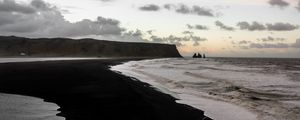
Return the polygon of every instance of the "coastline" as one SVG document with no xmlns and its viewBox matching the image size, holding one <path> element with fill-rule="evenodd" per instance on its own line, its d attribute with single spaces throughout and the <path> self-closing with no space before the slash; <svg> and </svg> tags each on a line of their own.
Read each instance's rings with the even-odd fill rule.
<svg viewBox="0 0 300 120">
<path fill-rule="evenodd" d="M 273 60 L 275 59 L 253 59 L 250 61 L 247 59 L 239 59 L 225 58 L 219 59 L 215 58 L 201 59 L 194 59 L 169 58 L 165 59 L 156 59 L 150 60 L 132 61 L 119 65 L 114 66 L 110 69 L 121 72 L 123 74 L 133 77 L 150 84 L 158 90 L 171 95 L 178 99 L 177 102 L 192 106 L 205 111 L 205 115 L 213 119 L 220 120 L 291 120 L 299 120 L 299 114 L 299 76 L 300 64 L 299 60 L 283 59 Z"/>
<path fill-rule="evenodd" d="M 194 108 L 187 105 L 176 103 L 176 99 L 169 95 L 154 90 L 149 84 L 134 80 L 134 79 L 109 70 L 109 66 L 120 64 L 120 63 L 138 59 L 103 59 L 99 60 L 87 60 L 65 61 L 47 61 L 39 62 L 17 63 L 0 63 L 0 74 L 2 77 L 0 83 L 0 92 L 12 94 L 16 94 L 32 96 L 42 98 L 47 102 L 51 102 L 56 104 L 60 107 L 58 116 L 64 116 L 67 120 L 96 119 L 125 119 L 132 120 L 136 119 L 153 120 L 153 119 L 160 120 L 168 119 L 179 120 L 183 119 L 190 120 L 197 120 L 202 119 L 209 120 L 209 118 L 205 117 L 203 111 Z"/>
<path fill-rule="evenodd" d="M 134 61 L 126 62 L 126 63 L 114 66 L 110 69 L 120 72 L 125 75 L 133 77 L 143 82 L 149 83 L 153 87 L 162 92 L 171 95 L 176 98 L 177 98 L 176 102 L 188 105 L 205 111 L 204 115 L 216 120 L 257 120 L 257 116 L 254 112 L 249 110 L 245 107 L 239 106 L 230 102 L 219 99 L 203 91 L 197 91 L 196 89 L 197 87 L 205 89 L 208 87 L 213 88 L 218 85 L 210 86 L 208 81 L 203 82 L 203 78 L 187 76 L 187 72 L 202 71 L 196 68 L 189 68 L 185 70 L 184 66 L 190 61 L 178 62 L 180 63 L 174 61 L 180 61 L 183 59 L 170 59 L 160 59 L 148 60 Z M 203 71 L 209 69 L 204 67 Z M 191 62 L 196 62 L 195 60 Z"/>
</svg>

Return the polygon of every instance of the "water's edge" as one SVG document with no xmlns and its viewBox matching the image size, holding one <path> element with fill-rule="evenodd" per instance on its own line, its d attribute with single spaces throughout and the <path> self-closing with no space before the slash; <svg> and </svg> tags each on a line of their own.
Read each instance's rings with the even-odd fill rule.
<svg viewBox="0 0 300 120">
<path fill-rule="evenodd" d="M 205 115 L 217 120 L 253 120 L 257 119 L 262 120 L 284 119 L 291 120 L 295 120 L 299 114 L 297 114 L 297 106 L 292 106 L 298 104 L 300 99 L 298 93 L 300 92 L 297 88 L 299 83 L 286 76 L 287 74 L 294 73 L 298 70 L 290 65 L 291 60 L 281 61 L 271 60 L 271 62 L 261 62 L 269 59 L 260 59 L 252 65 L 248 65 L 248 59 L 245 64 L 240 63 L 245 60 L 225 60 L 231 62 L 228 64 L 222 59 L 217 59 L 222 61 L 216 61 L 212 59 L 203 59 L 199 60 L 191 59 L 156 59 L 154 60 L 131 61 L 120 65 L 112 66 L 111 70 L 116 71 L 128 76 L 133 77 L 143 82 L 148 83 L 158 90 L 171 95 L 179 99 L 177 102 L 189 105 L 205 111 Z M 280 68 L 281 64 L 286 64 L 292 71 Z M 285 88 L 286 85 L 292 87 L 291 89 Z M 278 66 L 274 68 L 276 62 L 279 62 Z"/>
<path fill-rule="evenodd" d="M 1 119 L 8 120 L 41 120 L 39 119 L 48 120 L 65 120 L 65 118 L 56 115 L 60 113 L 60 111 L 58 111 L 60 107 L 56 104 L 51 102 L 48 102 L 41 98 L 23 95 L 6 93 L 0 93 L 0 113 Z M 4 63 L 8 63 L 29 62 L 48 61 L 69 60 L 78 60 L 99 59 L 107 59 L 105 58 L 67 58 L 59 57 L 57 58 L 0 58 L 0 64 Z"/>
<path fill-rule="evenodd" d="M 56 116 L 56 115 L 61 112 L 57 110 L 60 108 L 57 104 L 44 101 L 44 99 L 35 97 L 21 95 L 2 93 L 0 93 L 0 105 L 1 103 L 0 109 L 0 113 L 1 119 L 6 120 L 42 120 L 40 119 L 47 120 L 65 120 L 65 118 L 64 117 Z"/>
</svg>

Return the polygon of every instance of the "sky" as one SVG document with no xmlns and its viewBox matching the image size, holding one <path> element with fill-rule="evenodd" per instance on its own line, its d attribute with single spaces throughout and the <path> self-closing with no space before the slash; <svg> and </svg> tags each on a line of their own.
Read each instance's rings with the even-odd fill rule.
<svg viewBox="0 0 300 120">
<path fill-rule="evenodd" d="M 39 37 L 50 37 L 90 38 L 129 42 L 142 42 L 175 44 L 180 52 L 183 56 L 191 56 L 194 52 L 204 53 L 208 56 L 221 57 L 277 57 L 300 58 L 300 0 L 0 0 L 0 35 L 11 35 L 34 38 Z"/>
</svg>

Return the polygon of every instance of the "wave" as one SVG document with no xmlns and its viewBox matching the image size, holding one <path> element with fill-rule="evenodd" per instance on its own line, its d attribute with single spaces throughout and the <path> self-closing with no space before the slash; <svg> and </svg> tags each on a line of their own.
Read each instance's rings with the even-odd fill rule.
<svg viewBox="0 0 300 120">
<path fill-rule="evenodd" d="M 298 73 L 300 69 L 296 69 L 298 64 L 289 64 L 280 59 L 280 62 L 276 61 L 270 62 L 266 61 L 264 64 L 261 59 L 257 60 L 248 61 L 244 62 L 243 59 L 236 59 L 228 61 L 227 59 L 190 59 L 172 58 L 170 59 L 159 59 L 127 62 L 121 65 L 113 66 L 112 70 L 121 72 L 123 74 L 133 77 L 150 84 L 154 87 L 163 92 L 170 94 L 179 99 L 177 102 L 187 104 L 205 111 L 207 116 L 217 120 L 219 119 L 232 120 L 248 119 L 251 120 L 257 119 L 262 120 L 283 120 L 297 120 L 300 116 L 299 112 L 300 106 L 300 86 Z M 222 107 L 226 106 L 228 110 L 222 111 Z M 234 113 L 237 112 L 238 116 Z M 285 67 L 279 66 L 284 65 Z"/>
</svg>

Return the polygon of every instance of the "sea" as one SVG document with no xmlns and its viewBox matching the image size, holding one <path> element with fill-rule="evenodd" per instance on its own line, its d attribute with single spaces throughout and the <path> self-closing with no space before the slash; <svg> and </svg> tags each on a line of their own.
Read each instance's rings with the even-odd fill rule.
<svg viewBox="0 0 300 120">
<path fill-rule="evenodd" d="M 176 102 L 189 105 L 204 111 L 206 116 L 216 120 L 300 120 L 300 59 L 284 58 L 208 58 L 204 59 L 198 58 L 167 58 L 163 59 L 152 59 L 137 61 L 131 61 L 115 66 L 111 66 L 111 70 L 116 71 L 127 76 L 129 76 L 141 81 L 149 84 L 155 89 L 170 95 L 178 99 Z"/>
</svg>

